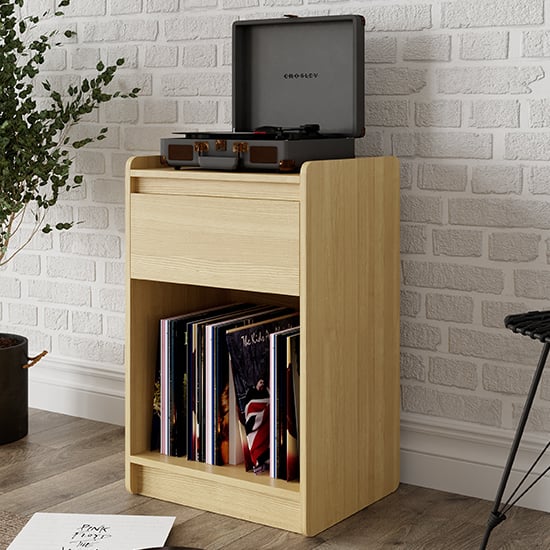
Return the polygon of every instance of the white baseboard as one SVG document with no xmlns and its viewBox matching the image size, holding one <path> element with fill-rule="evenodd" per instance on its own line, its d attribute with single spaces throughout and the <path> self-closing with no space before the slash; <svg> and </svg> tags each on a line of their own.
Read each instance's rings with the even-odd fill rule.
<svg viewBox="0 0 550 550">
<path fill-rule="evenodd" d="M 401 420 L 401 481 L 405 483 L 493 501 L 495 497 L 503 469 L 507 459 L 513 436 L 511 431 L 404 413 Z M 124 425 L 124 374 L 112 368 L 98 368 L 96 364 L 44 358 L 38 366 L 31 369 L 29 379 L 29 403 L 31 407 L 120 425 Z M 536 458 L 549 439 L 528 432 L 523 438 L 505 494 L 506 498 Z M 546 475 L 517 504 L 521 506 L 550 512 L 550 475 Z M 550 462 L 550 457 L 545 456 L 534 472 L 543 471 Z"/>
<path fill-rule="evenodd" d="M 469 426 L 461 423 L 435 418 L 427 418 L 416 415 L 403 415 L 401 422 L 401 482 L 488 500 L 494 501 L 514 435 L 510 431 L 474 425 Z M 504 496 L 505 501 L 531 466 L 548 441 L 548 437 L 526 433 L 522 440 Z M 550 475 L 546 475 L 518 502 L 519 506 L 550 512 Z M 550 457 L 547 453 L 534 470 L 522 487 L 526 488 L 535 479 L 536 475 L 548 467 Z"/>
<path fill-rule="evenodd" d="M 114 368 L 98 368 L 97 364 L 73 361 L 62 359 L 50 359 L 46 357 L 29 370 L 29 407 L 41 409 L 124 426 L 124 374 Z"/>
</svg>

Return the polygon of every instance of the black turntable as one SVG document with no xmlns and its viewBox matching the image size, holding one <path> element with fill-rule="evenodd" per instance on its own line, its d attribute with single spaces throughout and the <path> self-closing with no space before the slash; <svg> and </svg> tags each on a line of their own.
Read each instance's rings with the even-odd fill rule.
<svg viewBox="0 0 550 550">
<path fill-rule="evenodd" d="M 364 19 L 357 15 L 334 16 L 238 21 L 233 24 L 233 132 L 182 132 L 161 140 L 161 159 L 165 164 L 179 168 L 187 166 L 227 170 L 241 169 L 295 171 L 307 160 L 354 157 L 356 137 L 364 136 Z"/>
</svg>

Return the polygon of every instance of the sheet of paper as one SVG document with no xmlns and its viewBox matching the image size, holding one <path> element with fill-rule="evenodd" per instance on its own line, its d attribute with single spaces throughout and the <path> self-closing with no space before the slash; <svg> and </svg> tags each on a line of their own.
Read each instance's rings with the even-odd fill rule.
<svg viewBox="0 0 550 550">
<path fill-rule="evenodd" d="M 35 513 L 6 550 L 136 550 L 164 545 L 176 517 L 154 516 L 76 514 Z"/>
</svg>

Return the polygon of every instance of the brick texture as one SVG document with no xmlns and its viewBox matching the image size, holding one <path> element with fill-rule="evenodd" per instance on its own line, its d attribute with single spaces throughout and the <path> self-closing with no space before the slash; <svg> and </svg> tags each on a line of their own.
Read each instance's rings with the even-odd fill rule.
<svg viewBox="0 0 550 550">
<path fill-rule="evenodd" d="M 460 46 L 460 58 L 466 60 L 484 60 L 507 59 L 509 51 L 509 32 L 468 32 L 461 35 Z"/>
<path fill-rule="evenodd" d="M 434 320 L 449 321 L 463 323 L 472 323 L 473 319 L 473 299 L 468 296 L 462 296 L 439 294 L 429 293 L 426 297 L 426 318 Z"/>
<path fill-rule="evenodd" d="M 520 127 L 520 102 L 516 100 L 476 100 L 471 103 L 471 114 L 468 122 L 469 126 L 477 128 L 497 128 L 501 127 L 516 128 Z"/>
<path fill-rule="evenodd" d="M 528 25 L 536 25 L 544 22 L 544 0 L 528 0 L 521 2 L 514 0 L 489 0 L 482 2 L 463 0 L 457 0 L 442 3 L 442 27 L 482 27 Z"/>
<path fill-rule="evenodd" d="M 414 413 L 454 419 L 466 422 L 474 422 L 478 424 L 492 426 L 501 426 L 502 404 L 500 400 L 483 398 L 470 394 L 466 395 L 449 391 L 441 391 L 417 385 L 412 386 L 405 385 L 402 389 L 402 406 L 404 411 Z"/>
<path fill-rule="evenodd" d="M 477 367 L 475 362 L 453 359 L 446 357 L 430 357 L 428 378 L 431 383 L 439 385 L 455 387 L 472 390 L 476 389 L 478 385 L 478 378 Z"/>
<path fill-rule="evenodd" d="M 433 251 L 436 256 L 442 255 L 460 257 L 481 257 L 483 252 L 483 233 L 477 230 L 447 229 L 434 229 L 432 234 L 433 242 Z"/>
<path fill-rule="evenodd" d="M 417 380 L 423 382 L 426 380 L 426 367 L 425 362 L 421 356 L 409 352 L 401 353 L 401 377 L 406 380 Z"/>
</svg>

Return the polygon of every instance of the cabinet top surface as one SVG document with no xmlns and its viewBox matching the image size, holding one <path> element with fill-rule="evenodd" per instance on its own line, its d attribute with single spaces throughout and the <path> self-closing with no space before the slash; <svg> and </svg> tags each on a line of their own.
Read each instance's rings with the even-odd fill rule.
<svg viewBox="0 0 550 550">
<path fill-rule="evenodd" d="M 241 171 L 214 171 L 183 167 L 179 170 L 161 165 L 159 156 L 130 157 L 126 165 L 127 185 L 127 193 L 219 196 L 224 197 L 260 198 L 272 200 L 283 200 L 300 201 L 300 187 L 314 183 L 319 173 L 325 173 L 325 177 L 354 178 L 359 174 L 362 178 L 373 171 L 385 171 L 386 167 L 395 170 L 399 163 L 394 157 L 359 157 L 350 159 L 306 161 L 302 166 L 300 173 L 255 172 Z M 312 170 L 316 177 L 310 178 Z"/>
<path fill-rule="evenodd" d="M 136 157 L 129 160 L 128 166 L 130 177 L 151 177 L 163 179 L 216 181 L 216 182 L 225 181 L 229 182 L 244 181 L 257 181 L 277 183 L 281 182 L 299 184 L 300 180 L 300 173 L 291 173 L 287 174 L 274 172 L 259 172 L 237 171 L 233 172 L 223 171 L 212 171 L 194 168 L 183 167 L 177 170 L 173 167 L 161 166 L 159 157 Z"/>
</svg>

